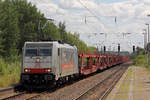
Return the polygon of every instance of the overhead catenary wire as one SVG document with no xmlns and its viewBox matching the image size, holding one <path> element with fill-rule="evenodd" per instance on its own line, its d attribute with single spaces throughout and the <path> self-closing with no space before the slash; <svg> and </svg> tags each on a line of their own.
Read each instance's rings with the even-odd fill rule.
<svg viewBox="0 0 150 100">
<path fill-rule="evenodd" d="M 103 24 L 104 24 L 98 16 L 94 13 L 86 6 L 79 0 L 76 1 L 80 1 L 79 2 L 87 11 L 93 15 L 95 15 L 92 17 L 94 17 Z"/>
<path fill-rule="evenodd" d="M 95 17 L 98 21 L 99 23 L 105 27 L 104 25 L 106 24 L 104 23 L 103 22 L 99 16 L 98 16 L 85 5 L 84 5 L 83 1 L 82 3 L 81 0 L 77 0 L 87 11 L 93 15 L 93 17 Z M 109 17 L 115 17 L 114 20 L 115 24 L 117 24 L 117 17 L 115 16 L 106 16 Z M 87 24 L 87 20 L 86 18 L 86 22 Z M 102 26 L 101 25 L 101 27 L 102 27 Z"/>
<path fill-rule="evenodd" d="M 89 21 L 88 22 L 87 17 L 93 17 L 95 16 L 90 16 L 78 15 L 72 15 L 75 16 L 80 16 L 84 18 L 81 20 L 81 21 L 85 23 L 87 27 L 91 30 L 93 30 L 94 27 L 94 31 L 95 30 L 99 29 L 94 26 L 90 24 L 87 23 L 96 23 L 93 21 Z M 66 22 L 66 25 L 72 25 L 72 23 L 68 22 Z M 57 20 L 55 20 L 55 24 L 58 24 L 60 22 Z M 77 19 L 74 20 L 76 20 L 75 23 L 77 23 Z M 86 18 L 86 19 L 85 20 L 85 18 Z"/>
</svg>

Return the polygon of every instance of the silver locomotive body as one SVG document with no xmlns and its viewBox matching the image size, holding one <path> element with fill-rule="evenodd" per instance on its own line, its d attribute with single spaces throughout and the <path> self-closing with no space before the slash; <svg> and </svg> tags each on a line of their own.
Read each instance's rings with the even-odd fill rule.
<svg viewBox="0 0 150 100">
<path fill-rule="evenodd" d="M 52 85 L 50 84 L 55 83 L 58 81 L 70 78 L 71 77 L 74 75 L 78 75 L 78 56 L 77 49 L 75 46 L 71 46 L 67 44 L 63 44 L 56 42 L 58 41 L 53 42 L 25 42 L 23 50 L 23 54 L 22 67 L 21 76 L 20 80 L 21 84 L 26 85 L 32 84 L 33 85 Z"/>
</svg>

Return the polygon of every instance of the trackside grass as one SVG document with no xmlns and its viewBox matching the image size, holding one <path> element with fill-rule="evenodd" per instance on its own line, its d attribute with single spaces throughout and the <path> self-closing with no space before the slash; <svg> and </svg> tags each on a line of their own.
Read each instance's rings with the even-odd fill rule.
<svg viewBox="0 0 150 100">
<path fill-rule="evenodd" d="M 15 57 L 18 59 L 13 59 L 12 61 L 12 59 L 8 61 L 8 58 L 7 60 L 1 57 L 0 58 L 0 88 L 2 88 L 10 86 L 15 84 L 19 82 L 20 72 L 21 66 L 21 62 L 20 57 Z"/>
<path fill-rule="evenodd" d="M 149 70 L 150 70 L 150 66 L 148 66 L 148 62 L 147 57 L 149 55 L 138 55 L 134 60 L 134 65 L 136 66 L 145 67 Z"/>
</svg>

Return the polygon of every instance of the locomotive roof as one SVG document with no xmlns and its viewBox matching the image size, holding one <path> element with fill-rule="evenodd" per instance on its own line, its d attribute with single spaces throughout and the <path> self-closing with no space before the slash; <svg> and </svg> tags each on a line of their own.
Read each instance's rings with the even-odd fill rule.
<svg viewBox="0 0 150 100">
<path fill-rule="evenodd" d="M 27 42 L 29 41 L 25 42 L 25 44 L 29 44 L 34 43 L 32 44 L 43 43 L 55 43 L 53 42 L 59 43 L 56 41 L 45 41 L 33 42 Z"/>
<path fill-rule="evenodd" d="M 48 43 L 52 44 L 56 44 L 58 46 L 56 47 L 63 48 L 72 48 L 72 49 L 76 48 L 76 46 L 72 46 L 68 44 L 64 43 L 63 44 L 58 42 L 59 41 L 43 41 L 45 42 L 41 41 L 39 42 L 25 42 L 25 46 L 27 44 L 41 44 L 45 43 L 50 44 Z"/>
</svg>

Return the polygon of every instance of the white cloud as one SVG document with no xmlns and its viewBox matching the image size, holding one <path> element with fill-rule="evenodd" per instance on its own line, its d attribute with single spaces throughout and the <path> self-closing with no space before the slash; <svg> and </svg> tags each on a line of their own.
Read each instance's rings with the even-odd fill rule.
<svg viewBox="0 0 150 100">
<path fill-rule="evenodd" d="M 94 3 L 93 0 L 60 0 L 59 4 L 60 4 L 60 6 L 65 9 L 83 9 L 83 5 L 85 5 L 88 6 L 89 8 L 92 8 L 92 9 L 97 7 L 97 4 Z M 82 4 L 84 4 L 82 5 Z"/>
<path fill-rule="evenodd" d="M 143 42 L 143 38 L 141 38 L 141 35 L 137 35 L 134 33 L 141 33 L 143 28 L 147 27 L 143 24 L 145 23 L 149 21 L 150 21 L 150 19 L 148 19 L 147 14 L 150 14 L 150 0 L 126 0 L 118 2 L 108 2 L 110 3 L 103 2 L 97 3 L 93 1 L 95 0 L 80 0 L 80 3 L 79 0 L 41 0 L 27 0 L 30 1 L 38 7 L 40 11 L 44 13 L 46 17 L 50 17 L 54 18 L 56 23 L 60 21 L 65 21 L 66 23 L 66 27 L 68 31 L 82 33 L 81 35 L 81 39 L 84 39 L 87 43 L 91 43 L 88 41 L 92 41 L 93 40 L 89 39 L 87 34 L 94 33 L 106 32 L 109 35 L 110 33 L 131 32 L 135 35 L 132 42 L 136 44 L 137 43 L 133 41 L 138 41 L 137 44 L 138 45 L 139 41 Z M 113 39 L 118 37 L 115 33 L 114 35 L 113 35 L 108 36 L 110 41 L 106 44 L 117 41 L 117 39 Z M 124 41 L 129 41 L 129 37 L 128 39 L 119 40 L 125 45 Z M 100 36 L 94 38 L 97 38 L 100 40 L 103 40 L 103 37 Z M 115 23 L 115 15 L 117 18 L 117 23 Z M 88 7 L 89 11 L 91 12 L 87 11 L 87 10 L 84 6 Z M 129 50 L 127 44 L 125 49 Z M 85 21 L 85 15 L 86 17 L 86 24 Z M 87 17 L 90 16 L 92 17 Z M 140 45 L 141 46 L 142 42 Z"/>
<path fill-rule="evenodd" d="M 143 0 L 144 3 L 150 3 L 150 0 Z"/>
<path fill-rule="evenodd" d="M 59 7 L 57 3 L 56 5 L 52 0 L 41 0 L 43 1 L 39 0 L 27 0 L 29 1 L 37 6 L 37 9 L 38 7 L 40 11 L 45 14 L 46 17 L 51 17 L 54 13 L 55 15 L 58 14 L 66 14 L 67 12 L 67 11 Z"/>
<path fill-rule="evenodd" d="M 82 8 L 82 7 L 79 2 L 78 2 L 75 0 L 60 0 L 60 2 L 59 3 L 62 8 L 67 9 L 77 9 Z"/>
</svg>

